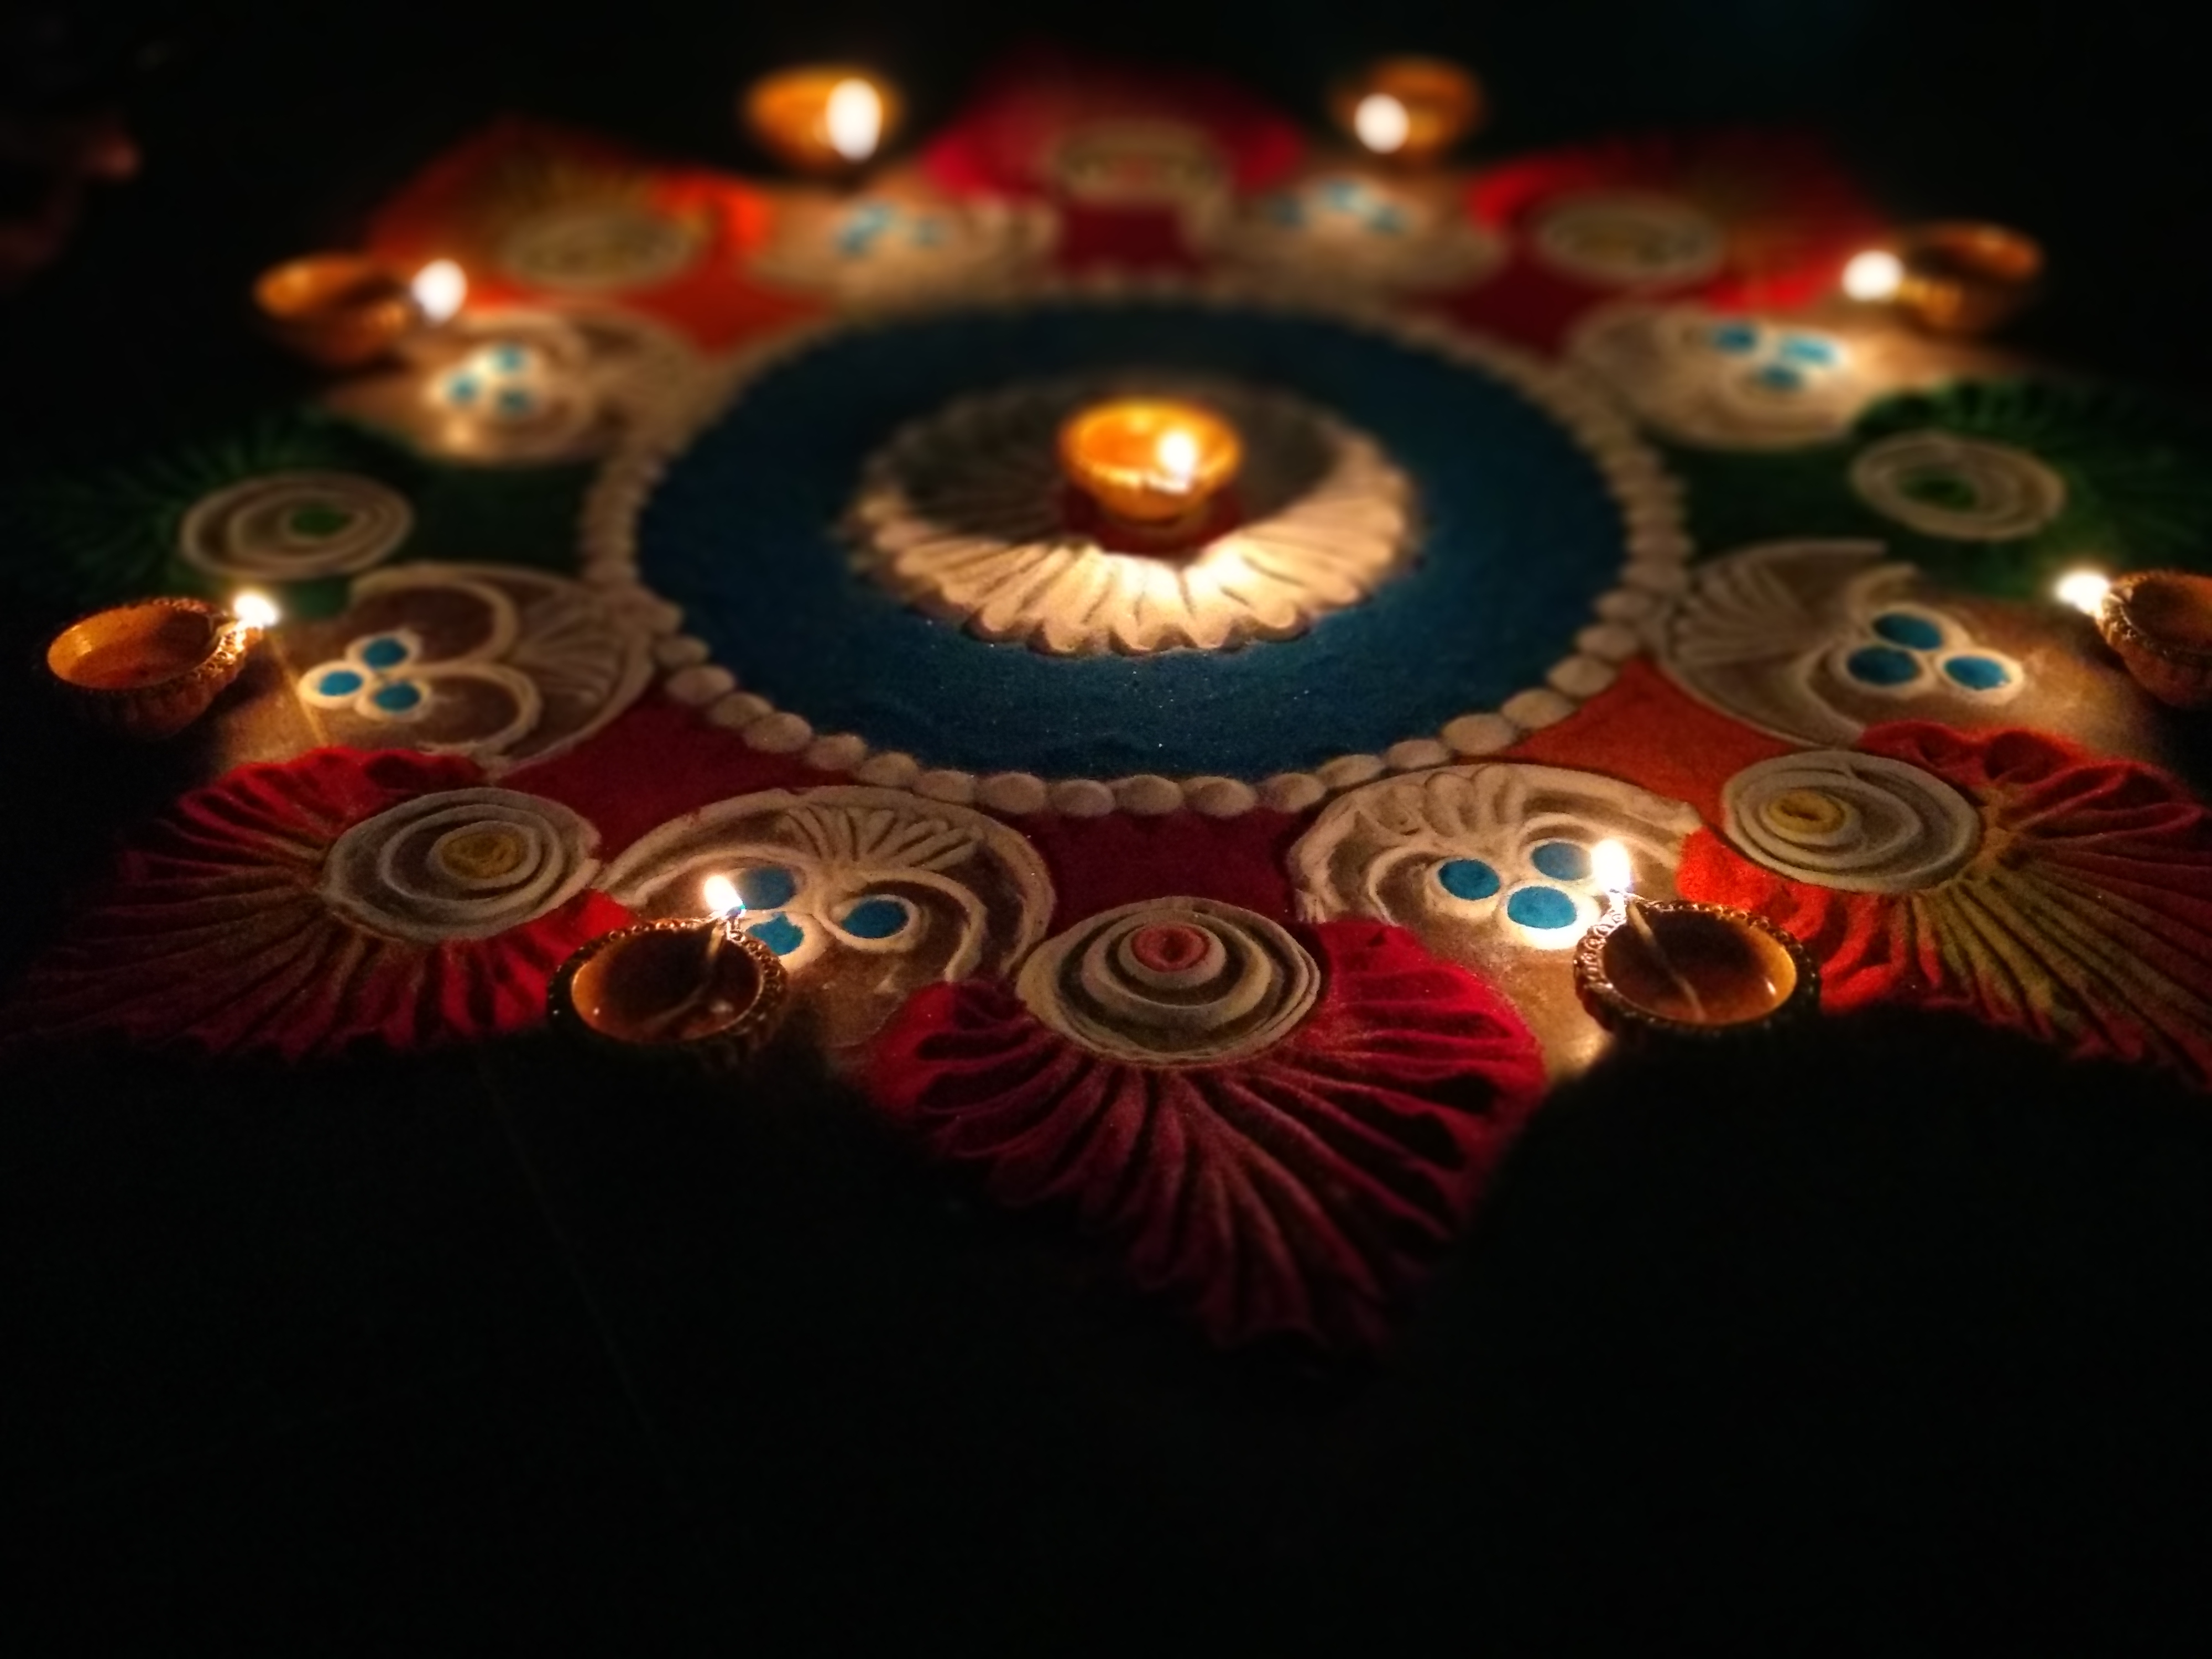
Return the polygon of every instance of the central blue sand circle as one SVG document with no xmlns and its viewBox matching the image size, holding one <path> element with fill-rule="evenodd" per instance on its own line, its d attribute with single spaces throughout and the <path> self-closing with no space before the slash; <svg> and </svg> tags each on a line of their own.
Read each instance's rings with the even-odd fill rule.
<svg viewBox="0 0 2212 1659">
<path fill-rule="evenodd" d="M 1388 745 L 1541 684 L 1621 569 L 1626 532 L 1595 464 L 1552 416 L 1484 371 L 1331 320 L 1173 304 L 1066 304 L 939 316 L 840 336 L 768 371 L 674 460 L 641 515 L 636 549 L 641 580 L 685 610 L 688 625 L 745 684 L 826 732 L 848 732 L 936 765 L 1066 776 L 1216 773 L 1252 779 Z M 836 526 L 856 492 L 864 463 L 903 424 L 975 393 L 1091 369 L 1198 371 L 1287 390 L 1370 434 L 1417 483 L 1421 536 L 1417 567 L 1294 640 L 1230 651 L 1066 658 L 981 641 L 908 608 L 854 568 Z"/>
</svg>

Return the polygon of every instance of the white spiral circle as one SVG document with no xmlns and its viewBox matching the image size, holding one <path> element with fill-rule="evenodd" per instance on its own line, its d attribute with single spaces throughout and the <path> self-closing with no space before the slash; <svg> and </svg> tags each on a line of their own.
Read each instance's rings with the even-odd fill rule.
<svg viewBox="0 0 2212 1659">
<path fill-rule="evenodd" d="M 1023 1002 L 1043 1023 L 1085 1048 L 1113 1058 L 1152 1065 L 1211 1063 L 1256 1053 L 1280 1041 L 1304 1019 L 1319 994 L 1321 975 L 1315 960 L 1282 927 L 1251 911 L 1203 898 L 1145 901 L 1096 915 L 1041 945 L 1024 965 L 1017 988 Z"/>
<path fill-rule="evenodd" d="M 204 498 L 187 511 L 179 528 L 179 547 L 184 559 L 197 568 L 226 579 L 290 581 L 358 573 L 382 562 L 404 541 L 413 528 L 413 512 L 404 496 L 371 478 L 342 472 L 291 471 L 249 479 Z"/>
<path fill-rule="evenodd" d="M 1817 750 L 1759 763 L 1734 775 L 1723 789 L 1724 827 L 1729 839 L 1748 857 L 1781 875 L 1808 884 L 1844 890 L 1896 893 L 1931 886 L 1949 878 L 1966 864 L 1980 845 L 1982 823 L 1972 805 L 1948 783 L 1905 763 L 1846 750 Z"/>
<path fill-rule="evenodd" d="M 2065 507 L 2066 489 L 2063 477 L 2038 459 L 2013 447 L 1932 431 L 1904 434 L 1874 445 L 1857 457 L 1850 471 L 1852 486 L 1867 503 L 1885 516 L 1923 533 L 1955 540 L 2006 541 L 2032 535 L 2056 519 Z"/>
<path fill-rule="evenodd" d="M 690 267 L 701 252 L 702 235 L 691 223 L 637 204 L 606 202 L 574 204 L 550 209 L 525 219 L 505 235 L 499 245 L 497 261 L 507 275 L 537 287 L 565 292 L 597 293 L 646 288 L 670 280 Z"/>
<path fill-rule="evenodd" d="M 598 871 L 595 830 L 574 811 L 550 800 L 487 787 L 439 793 L 415 799 L 352 826 L 333 845 L 325 861 L 319 892 L 334 911 L 380 934 L 419 942 L 490 937 L 541 916 L 580 891 Z"/>
</svg>

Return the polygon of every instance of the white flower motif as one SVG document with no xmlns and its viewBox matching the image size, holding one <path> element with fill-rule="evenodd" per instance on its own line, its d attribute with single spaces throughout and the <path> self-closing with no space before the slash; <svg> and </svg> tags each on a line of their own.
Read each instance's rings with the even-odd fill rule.
<svg viewBox="0 0 2212 1659">
<path fill-rule="evenodd" d="M 185 515 L 179 532 L 179 549 L 185 562 L 212 575 L 233 581 L 294 581 L 358 573 L 381 562 L 404 542 L 413 527 L 413 511 L 404 496 L 373 479 L 349 473 L 295 471 L 248 479 L 198 501 Z"/>
<path fill-rule="evenodd" d="M 1686 306 L 1664 307 L 1626 303 L 1601 309 L 1576 328 L 1567 345 L 1569 362 L 1601 381 L 1641 423 L 1683 443 L 1726 451 L 1791 447 L 1834 438 L 1846 432 L 1864 406 L 1887 386 L 1850 343 L 1826 331 Z"/>
<path fill-rule="evenodd" d="M 1821 750 L 1778 758 L 1747 768 L 1729 780 L 1723 793 L 1726 834 L 1748 857 L 1790 879 L 1844 890 L 1897 893 L 1936 884 L 1964 868 L 1981 843 L 1981 820 L 1976 810 L 1952 785 L 1904 762 L 1846 750 Z"/>
<path fill-rule="evenodd" d="M 329 908 L 368 930 L 392 938 L 417 942 L 487 938 L 526 922 L 556 908 L 583 890 L 598 871 L 596 830 L 567 806 L 534 796 L 497 788 L 471 788 L 422 795 L 351 827 L 331 846 L 318 889 Z"/>
<path fill-rule="evenodd" d="M 2033 535 L 2057 518 L 2066 507 L 2064 479 L 2038 459 L 2010 446 L 1936 431 L 1902 434 L 1871 446 L 1852 462 L 1850 482 L 1863 499 L 1881 514 L 1923 534 L 1960 540 L 2002 542 Z"/>
</svg>

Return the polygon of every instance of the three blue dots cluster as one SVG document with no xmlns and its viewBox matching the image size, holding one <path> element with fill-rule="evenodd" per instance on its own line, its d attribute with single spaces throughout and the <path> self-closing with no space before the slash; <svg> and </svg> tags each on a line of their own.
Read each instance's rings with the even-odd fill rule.
<svg viewBox="0 0 2212 1659">
<path fill-rule="evenodd" d="M 781 866 L 755 866 L 738 873 L 732 878 L 749 916 L 762 910 L 772 913 L 745 926 L 745 931 L 780 957 L 793 955 L 807 942 L 805 924 L 784 912 L 799 896 L 802 884 L 799 873 Z M 836 919 L 839 928 L 854 938 L 871 941 L 893 939 L 911 926 L 915 914 L 907 902 L 893 896 L 865 894 Z"/>
<path fill-rule="evenodd" d="M 915 212 L 890 202 L 869 201 L 858 204 L 846 216 L 838 231 L 836 244 L 840 255 L 853 260 L 867 257 L 879 243 L 903 230 L 905 240 L 915 246 L 927 247 L 941 245 L 945 238 L 945 224 L 939 215 Z"/>
<path fill-rule="evenodd" d="M 1746 364 L 1748 380 L 1764 390 L 1781 393 L 1800 392 L 1844 365 L 1844 352 L 1840 343 L 1826 335 L 1803 331 L 1776 328 L 1747 319 L 1729 319 L 1713 326 L 1705 337 L 1713 351 Z"/>
<path fill-rule="evenodd" d="M 1361 179 L 1331 176 L 1319 180 L 1303 191 L 1280 193 L 1267 198 L 1262 210 L 1271 221 L 1286 227 L 1301 227 L 1318 216 L 1334 216 L 1352 219 L 1370 229 L 1386 235 L 1401 234 L 1409 228 L 1404 208 Z"/>
<path fill-rule="evenodd" d="M 523 344 L 509 342 L 493 344 L 474 353 L 442 383 L 446 402 L 460 410 L 505 420 L 523 420 L 538 412 L 543 400 L 536 382 L 540 368 L 536 351 Z"/>
<path fill-rule="evenodd" d="M 397 674 L 414 659 L 417 647 L 404 635 L 392 633 L 366 636 L 349 646 L 345 661 L 325 665 L 307 675 L 306 688 L 313 700 L 331 705 L 349 703 L 373 717 L 403 718 L 422 710 L 429 695 L 422 684 Z"/>
<path fill-rule="evenodd" d="M 1551 932 L 1576 926 L 1583 912 L 1574 895 L 1560 886 L 1526 882 L 1509 895 L 1504 909 L 1509 919 L 1524 927 L 1539 932 Z M 1504 887 L 1504 878 L 1492 864 L 1480 859 L 1461 858 L 1447 860 L 1437 867 L 1436 878 L 1445 891 L 1456 899 L 1472 903 L 1493 897 Z M 1529 862 L 1540 875 L 1554 883 L 1584 883 L 1591 877 L 1589 851 L 1577 843 L 1556 840 L 1540 843 L 1529 854 Z"/>
<path fill-rule="evenodd" d="M 1869 625 L 1875 641 L 1854 647 L 1844 659 L 1845 672 L 1853 680 L 1875 689 L 1892 690 L 1912 685 L 1932 672 L 1959 690 L 1972 693 L 1996 693 L 2013 684 L 2016 672 L 2009 663 L 1994 655 L 1972 649 L 1947 650 L 1952 642 L 1942 623 L 1934 617 L 1911 611 L 1892 611 L 1875 616 Z"/>
</svg>

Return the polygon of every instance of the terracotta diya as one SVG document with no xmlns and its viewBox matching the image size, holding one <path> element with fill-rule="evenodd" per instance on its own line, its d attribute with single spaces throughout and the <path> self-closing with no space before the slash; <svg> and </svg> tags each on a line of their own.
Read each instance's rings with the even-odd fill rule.
<svg viewBox="0 0 2212 1659">
<path fill-rule="evenodd" d="M 1336 125 L 1369 152 L 1393 161 L 1419 167 L 1436 161 L 1473 131 L 1486 112 L 1483 88 L 1474 76 L 1458 64 L 1439 58 L 1407 56 L 1381 59 L 1340 82 L 1331 91 L 1328 108 Z"/>
<path fill-rule="evenodd" d="M 1071 416 L 1059 431 L 1058 451 L 1065 475 L 1113 526 L 1147 541 L 1171 544 L 1208 525 L 1214 503 L 1233 479 L 1242 462 L 1243 445 L 1235 428 L 1214 411 L 1197 404 L 1167 398 L 1124 398 L 1092 404 Z"/>
<path fill-rule="evenodd" d="M 1896 248 L 1897 273 L 1893 303 L 1918 325 L 1932 333 L 1975 336 L 1992 331 L 2011 319 L 2033 300 L 2043 274 L 2045 257 L 2040 246 L 2025 234 L 1996 224 L 1948 221 L 1905 232 Z"/>
<path fill-rule="evenodd" d="M 53 638 L 46 650 L 46 665 L 75 712 L 92 723 L 138 739 L 161 739 L 174 735 L 204 714 L 219 694 L 236 678 L 262 624 L 194 598 L 156 598 L 104 610 L 74 623 Z"/>
<path fill-rule="evenodd" d="M 773 73 L 751 84 L 740 107 L 744 125 L 757 140 L 789 166 L 805 172 L 830 174 L 859 167 L 875 156 L 896 125 L 902 109 L 902 100 L 888 82 L 862 69 L 848 65 L 821 64 L 799 66 Z"/>
<path fill-rule="evenodd" d="M 706 921 L 667 920 L 604 934 L 578 950 L 557 973 L 549 990 L 549 1013 L 553 1022 L 602 1049 L 684 1060 L 714 1073 L 738 1070 L 763 1045 L 780 1021 L 787 1000 L 788 980 L 781 963 L 768 946 L 738 929 L 734 920 L 718 916 Z"/>
<path fill-rule="evenodd" d="M 1732 907 L 1680 901 L 1653 902 L 1630 896 L 1593 927 L 1577 948 L 1575 966 L 1577 992 L 1585 1009 L 1607 1030 L 1622 1037 L 1676 1036 L 1708 1039 L 1769 1030 L 1808 1017 L 1819 1008 L 1818 969 L 1799 941 L 1762 919 Z"/>
<path fill-rule="evenodd" d="M 2100 632 L 2139 684 L 2160 702 L 2181 709 L 2212 708 L 2212 577 L 2175 570 L 2155 570 L 2120 576 L 2106 588 L 2095 614 Z"/>
<path fill-rule="evenodd" d="M 254 298 L 269 332 L 287 349 L 319 366 L 337 368 L 358 368 L 384 356 L 418 325 L 422 313 L 409 279 L 379 262 L 360 255 L 335 253 L 309 256 L 288 262 L 264 273 L 255 284 Z"/>
</svg>

